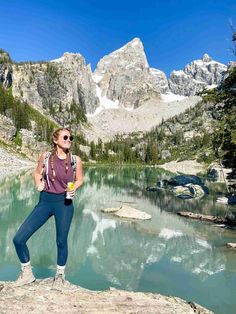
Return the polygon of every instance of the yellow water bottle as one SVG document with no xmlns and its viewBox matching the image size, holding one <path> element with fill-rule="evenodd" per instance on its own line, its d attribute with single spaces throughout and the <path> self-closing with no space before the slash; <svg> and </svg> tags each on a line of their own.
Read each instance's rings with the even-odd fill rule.
<svg viewBox="0 0 236 314">
<path fill-rule="evenodd" d="M 67 185 L 67 192 L 71 192 L 70 191 L 74 190 L 74 182 L 68 182 Z M 67 193 L 66 194 L 66 199 L 71 199 L 74 197 L 72 197 Z"/>
</svg>

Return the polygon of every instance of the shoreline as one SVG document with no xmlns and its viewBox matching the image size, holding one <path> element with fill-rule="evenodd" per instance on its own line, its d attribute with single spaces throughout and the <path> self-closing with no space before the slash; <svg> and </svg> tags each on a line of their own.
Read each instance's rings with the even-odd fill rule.
<svg viewBox="0 0 236 314">
<path fill-rule="evenodd" d="M 183 161 L 171 161 L 162 165 L 158 165 L 158 167 L 174 173 L 180 173 L 188 175 L 196 175 L 198 174 L 206 171 L 206 167 L 205 165 L 200 163 L 195 160 L 185 160 Z"/>
<path fill-rule="evenodd" d="M 13 153 L 14 152 L 7 151 L 7 150 L 0 147 L 0 181 L 1 181 L 7 177 L 13 175 L 20 173 L 22 171 L 35 167 L 36 163 Z"/>
<path fill-rule="evenodd" d="M 0 162 L 0 182 L 1 182 L 8 177 L 16 176 L 22 172 L 25 171 L 32 169 L 34 169 L 35 165 L 34 163 L 26 165 L 13 166 L 9 166 L 3 165 Z"/>
<path fill-rule="evenodd" d="M 98 313 L 134 313 L 147 314 L 145 313 L 166 314 L 172 313 L 179 314 L 187 313 L 192 314 L 213 314 L 213 312 L 192 301 L 186 301 L 178 297 L 170 296 L 165 296 L 157 293 L 145 292 L 137 292 L 120 290 L 113 288 L 103 291 L 96 291 L 83 288 L 66 281 L 64 285 L 56 289 L 52 287 L 53 278 L 45 278 L 47 279 L 36 280 L 36 282 L 16 288 L 9 286 L 10 282 L 0 282 L 0 303 L 1 313 L 40 313 L 44 314 L 51 313 Z M 5 283 L 8 286 L 4 287 Z"/>
<path fill-rule="evenodd" d="M 83 162 L 84 167 L 125 167 L 129 167 L 146 168 L 148 167 L 157 169 L 158 168 L 174 173 L 180 173 L 188 175 L 188 174 L 195 175 L 206 171 L 205 166 L 193 160 L 180 161 L 182 162 L 173 161 L 160 165 L 153 165 L 131 164 L 115 164 L 117 165 L 105 163 L 103 164 L 99 163 L 95 163 Z M 10 157 L 8 156 L 7 160 L 0 160 L 0 181 L 9 176 L 20 173 L 22 171 L 35 168 L 38 163 L 28 160 L 24 160 L 12 155 Z"/>
</svg>

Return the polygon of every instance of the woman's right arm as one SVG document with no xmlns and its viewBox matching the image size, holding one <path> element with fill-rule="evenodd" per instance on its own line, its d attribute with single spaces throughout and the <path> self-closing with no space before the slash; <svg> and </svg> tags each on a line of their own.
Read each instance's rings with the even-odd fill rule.
<svg viewBox="0 0 236 314">
<path fill-rule="evenodd" d="M 36 188 L 38 188 L 41 183 L 43 182 L 42 179 L 43 162 L 45 158 L 46 154 L 46 152 L 44 153 L 42 153 L 39 158 L 37 167 L 34 172 L 34 180 Z"/>
</svg>

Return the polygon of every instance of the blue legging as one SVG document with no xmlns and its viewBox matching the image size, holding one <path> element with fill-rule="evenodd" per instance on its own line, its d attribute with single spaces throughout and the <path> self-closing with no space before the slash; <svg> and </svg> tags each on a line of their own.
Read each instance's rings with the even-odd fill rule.
<svg viewBox="0 0 236 314">
<path fill-rule="evenodd" d="M 44 191 L 40 193 L 40 198 L 38 203 L 33 210 L 25 220 L 18 230 L 16 234 L 13 239 L 17 254 L 21 262 L 24 263 L 28 262 L 30 259 L 29 251 L 26 242 L 53 214 L 55 218 L 56 228 L 57 257 L 57 264 L 63 267 L 66 263 L 68 255 L 68 250 L 67 239 L 71 222 L 73 215 L 74 209 L 72 201 L 65 199 L 65 194 L 58 194 L 48 193 Z"/>
</svg>

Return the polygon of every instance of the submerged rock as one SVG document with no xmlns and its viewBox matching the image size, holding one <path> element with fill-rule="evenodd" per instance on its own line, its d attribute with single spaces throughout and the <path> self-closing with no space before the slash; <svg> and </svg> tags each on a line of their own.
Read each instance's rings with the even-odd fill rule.
<svg viewBox="0 0 236 314">
<path fill-rule="evenodd" d="M 226 246 L 230 248 L 236 249 L 236 243 L 227 243 L 227 245 Z"/>
<path fill-rule="evenodd" d="M 203 221 L 210 221 L 219 224 L 225 224 L 227 223 L 227 219 L 223 217 L 219 216 L 204 215 L 202 214 L 194 213 L 185 211 L 181 211 L 176 214 L 187 218 L 197 219 Z"/>
<path fill-rule="evenodd" d="M 112 208 L 106 208 L 101 210 L 102 212 L 107 213 L 113 213 L 119 211 L 121 207 L 116 207 Z"/>
<path fill-rule="evenodd" d="M 134 219 L 146 220 L 151 219 L 151 215 L 148 214 L 144 212 L 131 207 L 126 205 L 123 205 L 119 207 L 102 209 L 101 211 L 105 213 L 114 213 L 115 216 L 123 218 Z"/>
<path fill-rule="evenodd" d="M 196 198 L 200 198 L 204 196 L 205 194 L 205 192 L 202 186 L 196 184 L 192 184 L 190 183 L 183 186 L 175 186 L 173 189 L 174 194 L 178 197 L 183 199 Z"/>
<path fill-rule="evenodd" d="M 204 184 L 204 183 L 201 178 L 194 175 L 180 175 L 173 177 L 169 180 L 162 180 L 157 182 L 157 188 L 169 189 L 170 190 L 174 193 L 174 195 L 178 197 L 183 199 L 198 198 L 202 198 L 205 194 L 209 194 L 209 190 L 208 189 Z M 153 191 L 154 190 L 146 189 L 149 191 Z"/>
<path fill-rule="evenodd" d="M 154 293 L 133 292 L 120 290 L 112 288 L 106 291 L 92 291 L 67 283 L 65 288 L 58 290 L 52 290 L 52 278 L 37 280 L 35 283 L 16 288 L 3 288 L 0 292 L 0 303 L 1 313 L 19 313 L 23 314 L 34 313 L 85 313 L 145 313 L 168 314 L 172 313 L 179 314 L 192 314 L 196 313 L 203 314 L 211 314 L 212 312 L 195 303 L 185 301 L 177 297 L 169 297 Z M 4 286 L 5 282 L 0 282 L 0 286 Z"/>
</svg>

